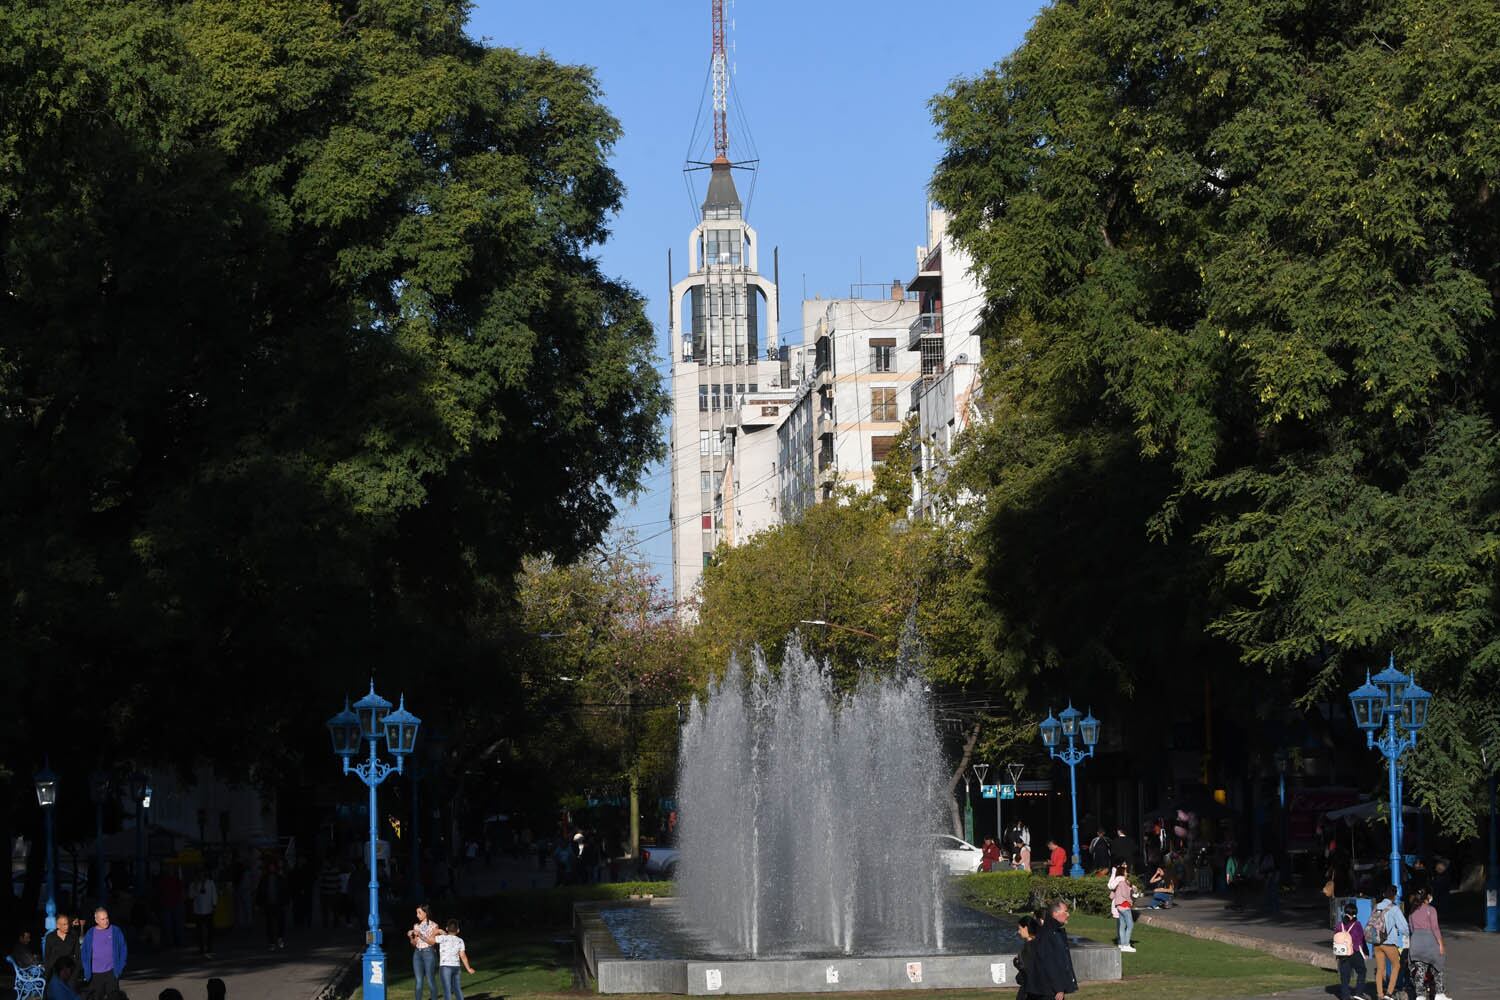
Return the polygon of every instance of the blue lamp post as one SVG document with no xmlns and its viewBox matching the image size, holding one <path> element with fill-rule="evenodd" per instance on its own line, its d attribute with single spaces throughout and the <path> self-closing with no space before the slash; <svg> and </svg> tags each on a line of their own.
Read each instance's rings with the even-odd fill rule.
<svg viewBox="0 0 1500 1000">
<path fill-rule="evenodd" d="M 56 929 L 56 909 L 53 811 L 56 803 L 58 779 L 50 767 L 50 762 L 44 760 L 44 768 L 34 776 L 36 798 L 44 814 L 46 843 L 46 878 L 47 896 L 45 906 L 45 929 L 50 932 Z"/>
<path fill-rule="evenodd" d="M 392 772 L 403 773 L 405 759 L 414 748 L 420 720 L 404 708 L 404 695 L 399 708 L 392 712 L 391 704 L 374 692 L 373 680 L 368 694 L 353 705 L 352 712 L 347 700 L 343 710 L 327 721 L 335 754 L 341 758 L 343 774 L 355 773 L 368 787 L 370 882 L 366 948 L 363 957 L 363 997 L 367 1000 L 385 1000 L 387 976 L 379 926 L 378 831 L 376 789 Z M 382 738 L 395 759 L 394 767 L 380 760 L 376 749 Z M 368 746 L 368 759 L 356 764 L 351 762 L 358 753 L 362 739 Z"/>
<path fill-rule="evenodd" d="M 1072 811 L 1072 863 L 1069 874 L 1074 877 L 1082 877 L 1085 873 L 1081 863 L 1081 850 L 1078 825 L 1076 766 L 1094 755 L 1098 739 L 1100 722 L 1089 713 L 1086 717 L 1070 704 L 1057 718 L 1051 714 L 1039 725 L 1041 737 L 1050 757 L 1063 761 L 1069 767 Z M 1066 749 L 1058 750 L 1063 736 L 1067 739 Z M 1085 749 L 1077 749 L 1074 739 L 1081 739 Z"/>
<path fill-rule="evenodd" d="M 1367 747 L 1378 748 L 1387 760 L 1390 809 L 1391 849 L 1391 882 L 1401 895 L 1401 838 L 1402 792 L 1400 785 L 1401 755 L 1415 746 L 1418 732 L 1425 727 L 1428 708 L 1432 695 L 1417 685 L 1410 676 L 1396 669 L 1392 654 L 1387 668 L 1350 693 L 1355 725 L 1365 732 Z"/>
</svg>

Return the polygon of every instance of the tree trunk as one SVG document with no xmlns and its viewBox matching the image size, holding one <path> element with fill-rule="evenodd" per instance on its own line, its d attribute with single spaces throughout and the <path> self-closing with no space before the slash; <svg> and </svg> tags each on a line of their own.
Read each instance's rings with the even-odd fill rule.
<svg viewBox="0 0 1500 1000">
<path fill-rule="evenodd" d="M 964 836 L 963 816 L 956 798 L 956 791 L 969 765 L 980 731 L 980 723 L 974 722 L 966 738 L 961 758 L 950 779 L 947 798 L 953 829 L 953 835 L 960 838 Z"/>
<path fill-rule="evenodd" d="M 640 824 L 640 803 L 639 799 L 640 781 L 637 771 L 631 770 L 629 778 L 629 830 L 628 853 L 630 858 L 634 860 L 639 858 Z"/>
</svg>

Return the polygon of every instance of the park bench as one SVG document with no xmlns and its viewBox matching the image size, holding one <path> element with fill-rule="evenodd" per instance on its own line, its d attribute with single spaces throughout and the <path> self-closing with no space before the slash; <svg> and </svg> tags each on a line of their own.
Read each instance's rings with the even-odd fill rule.
<svg viewBox="0 0 1500 1000">
<path fill-rule="evenodd" d="M 11 956 L 5 956 L 14 971 L 15 981 L 14 986 L 16 1000 L 34 1000 L 42 997 L 46 986 L 43 966 L 39 964 L 23 968 L 19 966 Z"/>
</svg>

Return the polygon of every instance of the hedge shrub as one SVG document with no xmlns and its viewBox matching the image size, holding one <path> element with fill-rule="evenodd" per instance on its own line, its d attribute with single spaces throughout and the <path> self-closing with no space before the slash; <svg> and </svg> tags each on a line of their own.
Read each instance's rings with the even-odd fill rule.
<svg viewBox="0 0 1500 1000">
<path fill-rule="evenodd" d="M 506 890 L 489 896 L 464 898 L 434 902 L 435 918 L 442 922 L 452 915 L 474 926 L 494 926 L 537 929 L 566 928 L 571 925 L 573 904 L 578 902 L 625 899 L 632 895 L 672 896 L 675 887 L 670 881 L 653 881 L 570 885 L 551 888 Z"/>
<path fill-rule="evenodd" d="M 958 892 L 960 901 L 977 909 L 1009 914 L 1034 912 L 1057 898 L 1066 899 L 1075 911 L 1108 916 L 1110 909 L 1110 894 L 1106 878 L 1100 876 L 1068 877 L 1054 877 L 1018 871 L 967 874 L 959 880 Z M 1132 884 L 1139 890 L 1139 882 L 1132 876 Z"/>
</svg>

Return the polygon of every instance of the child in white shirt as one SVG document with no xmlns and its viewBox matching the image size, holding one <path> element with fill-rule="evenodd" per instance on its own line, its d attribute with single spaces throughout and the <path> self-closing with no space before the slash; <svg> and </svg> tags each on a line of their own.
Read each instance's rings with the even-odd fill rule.
<svg viewBox="0 0 1500 1000">
<path fill-rule="evenodd" d="M 443 988 L 445 1000 L 463 1000 L 460 978 L 460 964 L 471 976 L 475 971 L 470 964 L 466 954 L 464 940 L 459 936 L 460 926 L 458 921 L 449 919 L 444 932 L 435 932 L 429 937 L 429 941 L 437 946 L 439 954 L 439 980 Z"/>
</svg>

